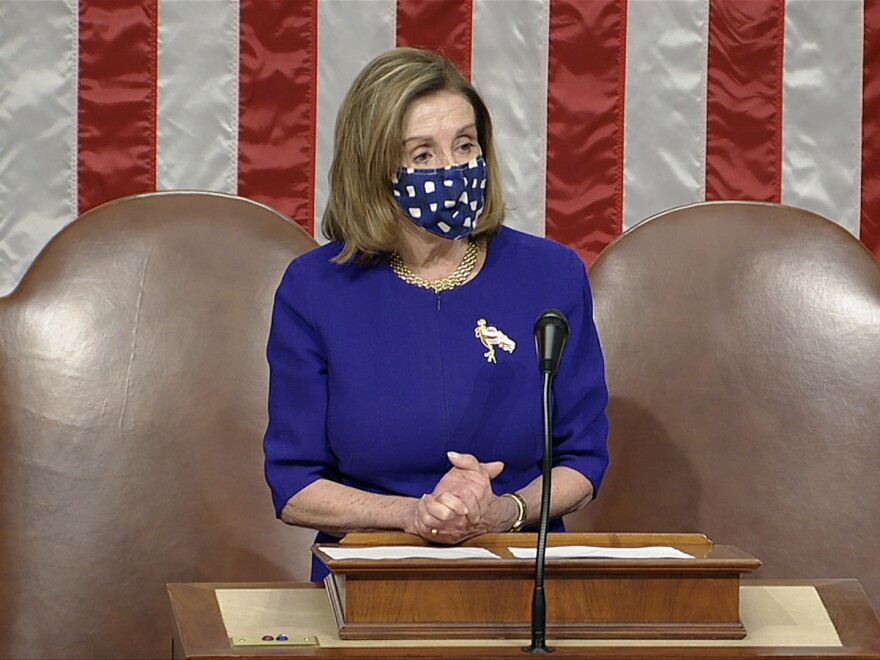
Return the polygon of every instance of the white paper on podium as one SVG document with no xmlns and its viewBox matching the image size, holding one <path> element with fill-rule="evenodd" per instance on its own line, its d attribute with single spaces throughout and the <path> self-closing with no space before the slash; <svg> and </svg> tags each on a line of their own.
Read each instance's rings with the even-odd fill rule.
<svg viewBox="0 0 880 660">
<path fill-rule="evenodd" d="M 620 548 L 585 546 L 557 546 L 547 548 L 545 558 L 550 559 L 573 558 L 609 558 L 632 559 L 693 559 L 694 557 L 675 548 L 666 546 L 655 546 Z M 509 551 L 517 558 L 524 559 L 534 559 L 536 555 L 536 548 L 509 547 Z"/>
<path fill-rule="evenodd" d="M 321 547 L 322 551 L 334 560 L 353 559 L 371 559 L 376 560 L 421 558 L 449 560 L 483 558 L 500 559 L 499 556 L 485 548 L 473 547 L 433 547 L 411 546 L 374 546 L 372 547 L 353 547 L 349 548 L 335 547 Z"/>
</svg>

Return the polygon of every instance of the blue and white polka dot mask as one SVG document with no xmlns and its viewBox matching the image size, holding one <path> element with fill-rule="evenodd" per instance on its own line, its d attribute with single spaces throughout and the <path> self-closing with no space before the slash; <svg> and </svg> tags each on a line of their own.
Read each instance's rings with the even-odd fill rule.
<svg viewBox="0 0 880 660">
<path fill-rule="evenodd" d="M 419 226 L 441 237 L 455 239 L 466 237 L 473 231 L 483 210 L 486 184 L 486 165 L 483 157 L 479 156 L 465 164 L 435 169 L 402 168 L 392 180 L 392 192 L 408 217 Z"/>
</svg>

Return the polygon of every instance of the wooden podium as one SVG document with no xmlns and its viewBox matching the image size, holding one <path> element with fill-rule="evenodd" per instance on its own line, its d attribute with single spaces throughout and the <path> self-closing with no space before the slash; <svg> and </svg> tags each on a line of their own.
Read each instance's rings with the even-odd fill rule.
<svg viewBox="0 0 880 660">
<path fill-rule="evenodd" d="M 623 548 L 668 545 L 691 555 L 694 559 L 641 559 L 597 558 L 547 559 L 545 573 L 549 637 L 560 639 L 739 639 L 746 635 L 739 613 L 740 574 L 757 570 L 762 562 L 735 547 L 715 544 L 701 534 L 602 534 L 562 533 L 549 535 L 548 546 L 580 545 Z M 429 637 L 445 639 L 529 638 L 535 561 L 513 557 L 509 547 L 536 547 L 536 534 L 486 534 L 462 545 L 487 548 L 500 557 L 462 560 L 402 559 L 391 560 L 357 559 L 334 560 L 324 552 L 324 548 L 428 544 L 417 537 L 396 533 L 364 533 L 347 535 L 340 544 L 317 544 L 311 549 L 332 570 L 325 583 L 341 639 L 408 639 Z"/>
</svg>

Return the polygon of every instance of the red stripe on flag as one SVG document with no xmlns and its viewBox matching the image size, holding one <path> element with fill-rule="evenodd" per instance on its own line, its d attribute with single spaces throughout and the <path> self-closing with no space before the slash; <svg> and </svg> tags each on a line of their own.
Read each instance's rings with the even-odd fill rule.
<svg viewBox="0 0 880 660">
<path fill-rule="evenodd" d="M 583 2 L 579 0 L 560 0 L 551 4 L 548 84 L 547 150 L 547 236 L 574 247 L 588 264 L 622 231 L 622 212 L 624 141 L 624 95 L 626 52 L 626 0 L 606 2 Z"/>
<path fill-rule="evenodd" d="M 78 204 L 80 213 L 115 198 L 156 189 L 156 119 L 158 0 L 79 0 L 78 134 Z"/>
<path fill-rule="evenodd" d="M 469 80 L 471 75 L 471 60 L 473 0 L 462 0 L 397 0 L 397 46 L 418 47 L 438 52 L 454 63 L 461 73 Z"/>
<path fill-rule="evenodd" d="M 860 238 L 873 253 L 880 258 L 880 0 L 866 0 L 864 7 L 863 94 L 862 137 L 862 173 Z"/>
<path fill-rule="evenodd" d="M 310 0 L 292 3 L 285 0 L 242 0 L 240 6 L 241 41 L 240 48 L 239 121 L 239 194 L 269 205 L 292 217 L 310 233 L 314 231 L 314 210 L 317 55 L 317 0 Z"/>
<path fill-rule="evenodd" d="M 711 0 L 708 54 L 707 113 L 706 200 L 733 199 L 779 202 L 781 198 L 782 76 L 784 37 L 784 0 L 773 0 L 762 2 L 730 2 L 726 0 Z"/>
</svg>

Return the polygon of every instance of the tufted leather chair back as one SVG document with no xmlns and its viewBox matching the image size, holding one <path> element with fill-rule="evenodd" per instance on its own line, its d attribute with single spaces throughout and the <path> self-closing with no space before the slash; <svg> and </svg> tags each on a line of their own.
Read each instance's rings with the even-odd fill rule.
<svg viewBox="0 0 880 660">
<path fill-rule="evenodd" d="M 262 435 L 265 428 L 268 373 L 265 351 L 274 291 L 287 264 L 316 242 L 281 213 L 245 199 L 215 193 L 165 192 L 120 199 L 90 211 L 62 231 L 39 256 L 18 288 L 0 302 L 0 597 L 0 658 L 170 658 L 170 621 L 165 583 L 174 581 L 307 580 L 311 535 L 276 522 L 262 470 Z"/>
<path fill-rule="evenodd" d="M 880 267 L 872 254 L 841 227 L 807 211 L 766 203 L 722 202 L 699 204 L 662 213 L 633 228 L 605 250 L 590 269 L 598 327 L 607 362 L 610 402 L 612 463 L 600 498 L 569 521 L 575 529 L 702 532 L 717 542 L 736 545 L 765 561 L 756 578 L 858 578 L 880 611 L 880 422 Z"/>
</svg>

